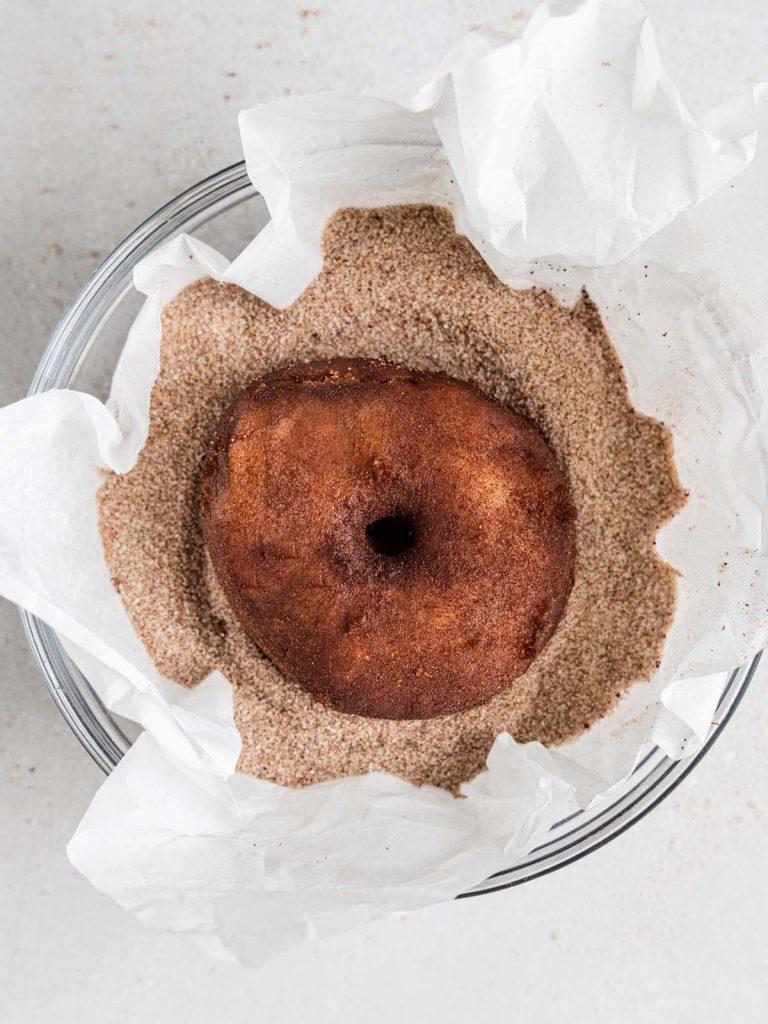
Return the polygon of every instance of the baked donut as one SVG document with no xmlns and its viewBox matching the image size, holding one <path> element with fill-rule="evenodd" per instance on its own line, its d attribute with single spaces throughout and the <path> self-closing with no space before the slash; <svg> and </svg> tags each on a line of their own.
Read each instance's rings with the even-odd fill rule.
<svg viewBox="0 0 768 1024">
<path fill-rule="evenodd" d="M 532 424 L 473 387 L 443 374 L 422 372 L 371 360 L 338 358 L 295 366 L 265 375 L 245 389 L 221 419 L 202 473 L 202 527 L 216 575 L 242 627 L 274 663 L 321 702 L 343 712 L 386 719 L 426 718 L 455 713 L 483 703 L 522 674 L 552 635 L 563 612 L 572 583 L 575 539 L 575 513 L 564 478 L 545 442 Z"/>
</svg>

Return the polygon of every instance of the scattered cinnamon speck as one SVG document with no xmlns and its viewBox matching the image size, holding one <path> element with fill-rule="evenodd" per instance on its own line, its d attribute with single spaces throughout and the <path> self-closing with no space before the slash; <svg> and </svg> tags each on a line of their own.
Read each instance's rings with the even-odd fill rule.
<svg viewBox="0 0 768 1024">
<path fill-rule="evenodd" d="M 746 799 L 746 805 L 756 819 L 764 821 L 768 820 L 768 815 L 765 810 L 758 803 L 750 799 Z"/>
<path fill-rule="evenodd" d="M 307 34 L 309 30 L 309 23 L 311 19 L 319 17 L 322 13 L 321 9 L 309 8 L 301 8 L 298 12 L 299 17 L 302 24 L 301 34 Z"/>
<path fill-rule="evenodd" d="M 50 255 L 54 257 L 58 257 L 62 254 L 63 250 L 60 244 L 56 242 L 50 244 L 48 250 Z"/>
</svg>

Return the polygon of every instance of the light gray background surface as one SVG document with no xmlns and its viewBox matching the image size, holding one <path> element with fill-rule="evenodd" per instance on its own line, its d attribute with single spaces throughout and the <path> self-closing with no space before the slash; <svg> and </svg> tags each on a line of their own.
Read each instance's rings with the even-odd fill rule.
<svg viewBox="0 0 768 1024">
<path fill-rule="evenodd" d="M 768 1010 L 768 700 L 763 672 L 712 754 L 672 797 L 629 833 L 577 865 L 509 892 L 441 907 L 293 953 L 255 973 L 212 963 L 182 938 L 149 933 L 77 875 L 65 859 L 64 846 L 102 776 L 71 736 L 36 675 L 14 608 L 0 602 L 0 1021 L 4 1024 L 135 1021 L 236 1022 L 532 1021 L 611 1022 L 765 1021 Z M 285 0 L 143 0 L 121 4 L 105 0 L 0 0 L 0 404 L 21 398 L 49 333 L 72 295 L 106 253 L 137 223 L 178 191 L 240 156 L 235 121 L 237 109 L 269 98 L 322 88 L 361 89 L 428 66 L 473 25 L 518 29 L 534 4 L 528 0 L 319 0 L 308 10 Z M 650 0 L 663 55 L 690 105 L 697 111 L 768 75 L 768 5 L 762 0 Z"/>
</svg>

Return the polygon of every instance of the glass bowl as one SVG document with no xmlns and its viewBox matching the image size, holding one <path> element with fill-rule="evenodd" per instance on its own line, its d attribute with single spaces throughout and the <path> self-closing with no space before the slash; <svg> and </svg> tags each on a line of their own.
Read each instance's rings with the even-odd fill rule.
<svg viewBox="0 0 768 1024">
<path fill-rule="evenodd" d="M 59 323 L 40 362 L 30 388 L 30 394 L 53 388 L 75 388 L 106 399 L 112 373 L 131 323 L 143 301 L 132 285 L 133 268 L 143 257 L 181 232 L 193 233 L 229 257 L 234 257 L 269 219 L 263 199 L 251 185 L 243 163 L 238 163 L 201 181 L 165 205 L 122 242 L 89 279 Z M 713 745 L 750 683 L 760 657 L 732 672 L 724 687 L 713 726 L 700 754 L 676 763 L 654 747 L 626 780 L 595 808 L 575 814 L 555 824 L 547 841 L 507 868 L 462 894 L 467 897 L 491 892 L 524 882 L 562 867 L 595 850 L 637 822 L 678 785 Z M 115 767 L 136 736 L 136 724 L 122 721 L 106 709 L 85 678 L 64 651 L 55 631 L 33 616 L 22 611 L 23 623 L 36 663 L 60 711 L 86 750 L 107 774 Z"/>
</svg>

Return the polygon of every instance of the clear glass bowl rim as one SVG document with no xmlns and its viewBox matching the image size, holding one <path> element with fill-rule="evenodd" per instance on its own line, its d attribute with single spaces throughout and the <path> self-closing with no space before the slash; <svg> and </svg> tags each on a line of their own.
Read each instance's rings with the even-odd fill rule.
<svg viewBox="0 0 768 1024">
<path fill-rule="evenodd" d="M 177 196 L 142 223 L 107 257 L 81 289 L 55 329 L 41 359 L 29 389 L 29 394 L 70 386 L 109 315 L 132 287 L 133 267 L 151 251 L 183 231 L 191 232 L 225 211 L 257 196 L 242 161 L 207 177 Z M 657 748 L 650 750 L 623 785 L 614 789 L 610 801 L 591 811 L 579 812 L 553 826 L 549 839 L 516 863 L 462 894 L 459 898 L 481 895 L 523 883 L 570 864 L 622 834 L 659 804 L 691 772 L 711 748 L 741 700 L 752 679 L 760 659 L 760 655 L 732 672 L 724 688 L 711 732 L 699 753 L 682 761 L 673 761 Z M 22 609 L 22 621 L 35 662 L 57 707 L 80 742 L 105 773 L 112 771 L 129 747 L 131 742 L 65 652 L 55 630 Z"/>
</svg>

